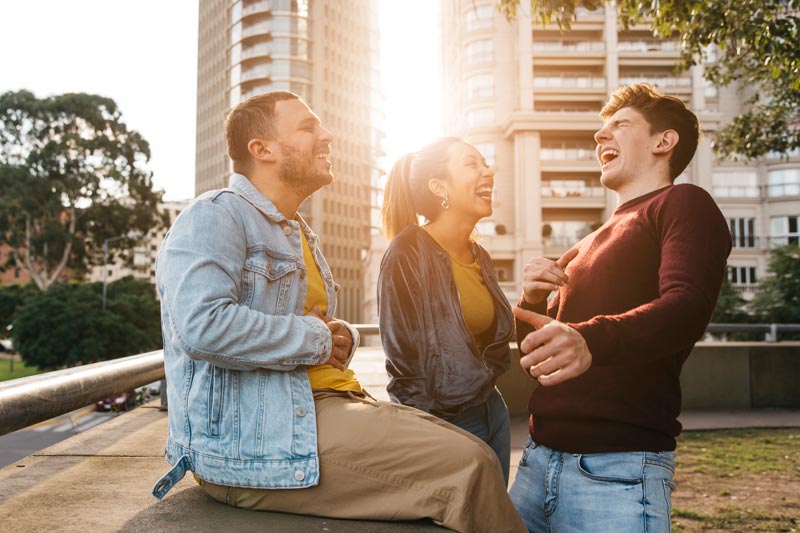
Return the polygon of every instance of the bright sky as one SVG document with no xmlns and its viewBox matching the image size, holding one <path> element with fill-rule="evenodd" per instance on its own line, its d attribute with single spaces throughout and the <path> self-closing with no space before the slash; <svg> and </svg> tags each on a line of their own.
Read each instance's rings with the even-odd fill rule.
<svg viewBox="0 0 800 533">
<path fill-rule="evenodd" d="M 156 185 L 166 191 L 165 199 L 190 199 L 194 193 L 197 33 L 197 2 L 192 0 L 47 0 L 25 1 L 0 1 L 0 19 L 3 23 L 0 40 L 0 93 L 28 88 L 38 97 L 69 92 L 86 92 L 113 98 L 121 109 L 124 121 L 149 141 L 152 155 L 150 165 Z M 402 154 L 415 150 L 441 133 L 440 93 L 437 2 L 426 0 L 372 0 L 378 2 L 381 13 L 381 58 L 385 99 L 386 169 Z"/>
</svg>

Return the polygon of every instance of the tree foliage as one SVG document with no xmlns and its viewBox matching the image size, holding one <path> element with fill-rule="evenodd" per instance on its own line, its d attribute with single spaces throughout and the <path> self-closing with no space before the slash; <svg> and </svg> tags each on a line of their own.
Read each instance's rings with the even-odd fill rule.
<svg viewBox="0 0 800 533">
<path fill-rule="evenodd" d="M 27 90 L 0 94 L 0 242 L 10 245 L 9 259 L 0 269 L 14 265 L 28 272 L 38 288 L 45 289 L 69 271 L 77 278 L 92 265 L 101 263 L 103 240 L 122 235 L 143 234 L 163 221 L 156 209 L 163 193 L 153 191 L 151 174 L 146 168 L 150 153 L 148 144 L 139 134 L 126 126 L 114 101 L 108 98 L 82 93 L 60 95 L 39 99 Z M 111 259 L 118 250 L 129 250 L 135 243 L 133 239 L 127 238 L 110 243 Z"/>
<path fill-rule="evenodd" d="M 106 313 L 101 310 L 102 283 L 80 284 L 57 284 L 29 298 L 16 315 L 12 332 L 15 347 L 27 365 L 34 365 L 42 369 L 53 369 L 83 363 L 88 363 L 145 352 L 161 348 L 160 309 L 151 283 L 125 278 L 108 285 Z"/>
<path fill-rule="evenodd" d="M 714 148 L 719 156 L 748 159 L 757 158 L 771 152 L 786 153 L 800 148 L 800 45 L 800 0 L 616 0 L 620 24 L 624 29 L 638 23 L 649 23 L 655 37 L 663 38 L 679 37 L 681 52 L 677 67 L 680 71 L 713 59 L 704 71 L 705 78 L 714 85 L 723 86 L 736 82 L 751 90 L 752 95 L 747 102 L 746 109 L 721 130 L 714 141 Z M 576 20 L 576 8 L 581 7 L 593 11 L 603 6 L 602 0 L 530 0 L 531 15 L 534 21 L 545 24 L 554 22 L 563 30 L 569 30 L 571 21 Z M 521 0 L 499 0 L 497 8 L 511 21 L 522 14 Z"/>
<path fill-rule="evenodd" d="M 8 328 L 13 322 L 15 314 L 24 304 L 28 298 L 39 292 L 35 286 L 31 285 L 27 285 L 13 284 L 15 285 L 0 286 L 0 338 L 7 336 Z"/>
<path fill-rule="evenodd" d="M 768 275 L 762 279 L 759 285 L 759 291 L 750 303 L 752 309 L 759 321 L 770 323 L 800 323 L 800 248 L 796 245 L 789 245 L 772 249 L 767 270 Z"/>
</svg>

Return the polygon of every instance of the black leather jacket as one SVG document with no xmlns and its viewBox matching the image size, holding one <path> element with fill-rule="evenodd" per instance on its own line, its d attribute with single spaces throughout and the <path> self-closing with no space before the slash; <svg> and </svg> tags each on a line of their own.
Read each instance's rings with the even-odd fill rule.
<svg viewBox="0 0 800 533">
<path fill-rule="evenodd" d="M 512 337 L 514 325 L 510 306 L 500 287 L 488 252 L 478 244 L 473 244 L 473 252 L 479 264 L 485 282 L 494 300 L 495 320 L 481 353 L 465 323 L 448 253 L 418 226 L 408 226 L 392 240 L 382 260 L 378 281 L 378 302 L 381 339 L 387 359 L 386 366 L 390 379 L 387 389 L 393 401 L 446 417 L 485 400 L 492 391 L 497 377 L 510 367 L 511 357 L 508 343 Z"/>
</svg>

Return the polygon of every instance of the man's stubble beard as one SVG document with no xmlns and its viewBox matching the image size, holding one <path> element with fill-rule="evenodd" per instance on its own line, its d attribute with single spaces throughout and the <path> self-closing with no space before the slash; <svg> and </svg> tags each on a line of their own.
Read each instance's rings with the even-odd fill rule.
<svg viewBox="0 0 800 533">
<path fill-rule="evenodd" d="M 284 159 L 280 162 L 279 178 L 286 186 L 304 197 L 308 197 L 322 187 L 330 183 L 333 179 L 330 173 L 316 169 L 316 160 L 313 155 L 305 157 L 298 149 L 280 142 L 281 152 Z"/>
</svg>

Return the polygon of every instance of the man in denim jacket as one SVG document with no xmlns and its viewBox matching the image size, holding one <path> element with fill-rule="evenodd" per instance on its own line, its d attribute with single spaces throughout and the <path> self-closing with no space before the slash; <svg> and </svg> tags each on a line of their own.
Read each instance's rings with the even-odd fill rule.
<svg viewBox="0 0 800 533">
<path fill-rule="evenodd" d="M 347 323 L 334 319 L 337 288 L 314 234 L 296 210 L 308 196 L 334 180 L 329 159 L 332 135 L 302 100 L 290 92 L 273 92 L 246 99 L 232 110 L 226 119 L 226 137 L 234 171 L 228 188 L 202 194 L 178 217 L 159 252 L 156 268 L 161 307 L 169 401 L 169 433 L 165 458 L 174 467 L 153 487 L 153 495 L 161 499 L 190 469 L 211 497 L 237 507 L 345 518 L 412 520 L 426 517 L 458 531 L 524 531 L 524 526 L 507 497 L 499 464 L 490 448 L 471 435 L 416 409 L 372 400 L 346 365 L 358 344 L 358 332 Z"/>
</svg>

